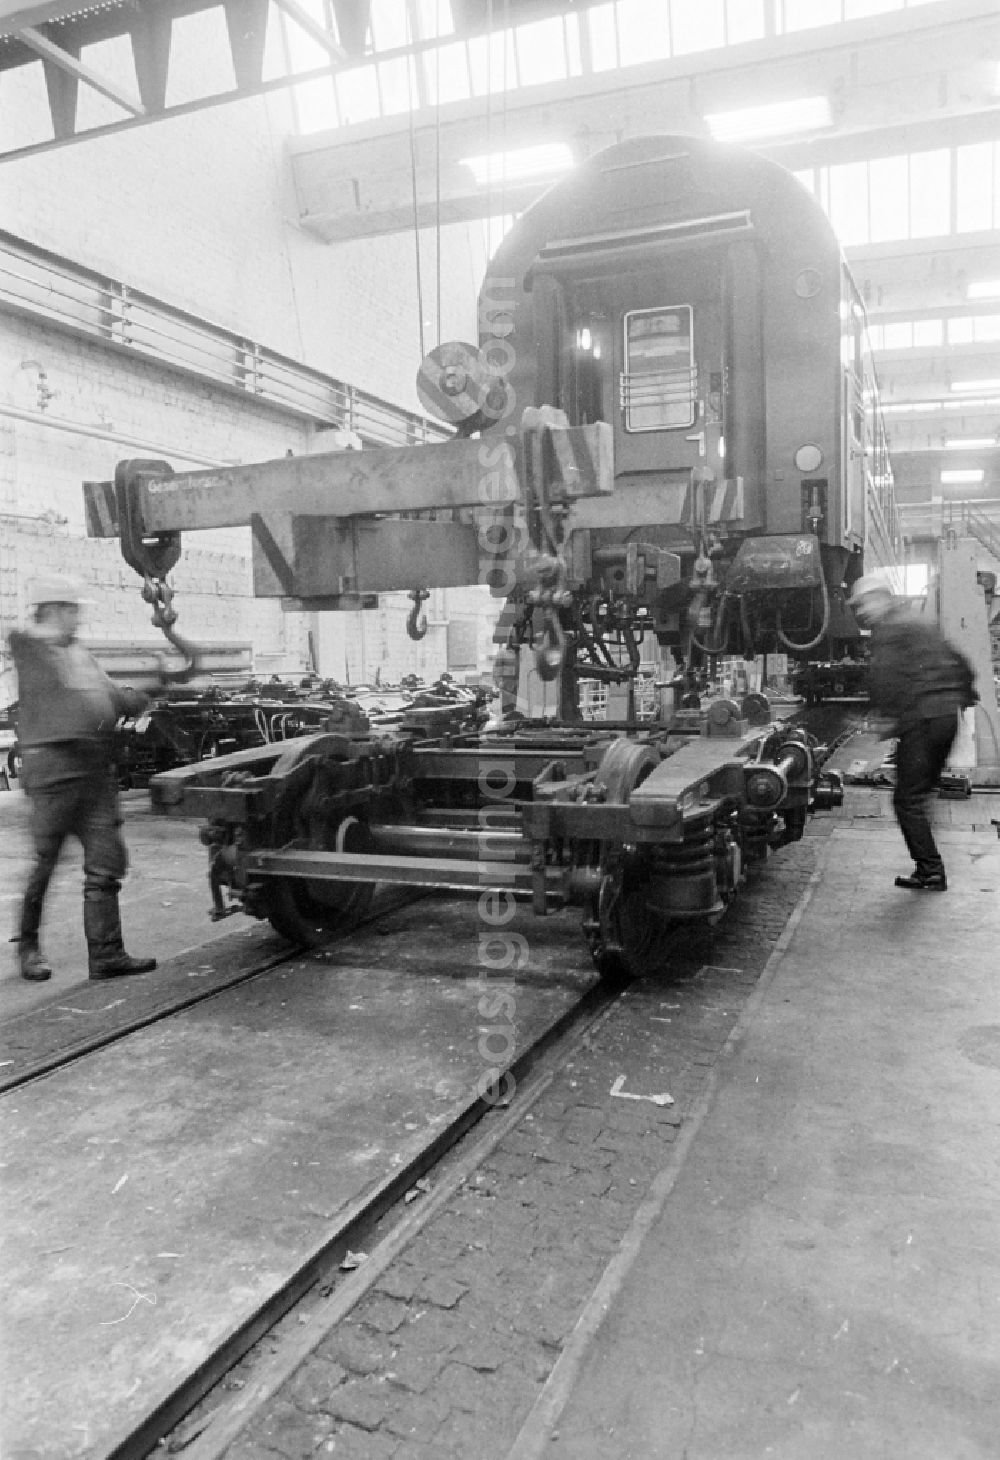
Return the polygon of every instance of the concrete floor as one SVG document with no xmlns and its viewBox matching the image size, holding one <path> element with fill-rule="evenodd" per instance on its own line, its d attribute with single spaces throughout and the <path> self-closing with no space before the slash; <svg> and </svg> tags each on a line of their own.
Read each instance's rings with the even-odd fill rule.
<svg viewBox="0 0 1000 1460">
<path fill-rule="evenodd" d="M 558 1366 L 512 1460 L 544 1455 L 572 1460 L 748 1460 L 771 1455 L 786 1460 L 982 1460 L 1000 1455 L 1000 844 L 989 819 L 1000 815 L 1000 797 L 937 803 L 938 836 L 952 885 L 946 896 L 895 890 L 892 876 L 910 868 L 885 792 L 848 792 L 847 817 L 833 830 L 805 913 L 756 992 L 684 1163 L 656 1183 L 649 1234 L 620 1263 L 590 1321 L 598 1336 L 586 1344 L 586 1321 Z"/>
<path fill-rule="evenodd" d="M 0 1227 L 5 1252 L 0 1277 L 0 1454 L 13 1460 L 59 1460 L 102 1455 L 336 1229 L 345 1211 L 399 1171 L 472 1100 L 486 1067 L 476 962 L 479 928 L 468 906 L 424 903 L 388 916 L 383 924 L 209 1000 L 5 1096 L 0 1109 Z M 532 938 L 531 965 L 518 982 L 512 1041 L 522 1049 L 573 1005 L 591 982 L 578 927 L 554 917 Z"/>
</svg>

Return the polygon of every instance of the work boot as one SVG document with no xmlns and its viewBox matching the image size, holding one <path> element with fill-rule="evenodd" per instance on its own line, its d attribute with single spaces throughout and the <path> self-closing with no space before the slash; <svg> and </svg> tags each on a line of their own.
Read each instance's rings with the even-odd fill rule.
<svg viewBox="0 0 1000 1460">
<path fill-rule="evenodd" d="M 154 958 L 133 958 L 123 951 L 113 957 L 99 961 L 93 958 L 89 959 L 89 978 L 94 981 L 150 972 L 156 968 L 158 961 Z"/>
<path fill-rule="evenodd" d="M 37 940 L 30 940 L 22 938 L 19 945 L 19 959 L 20 973 L 22 978 L 29 981 L 46 981 L 52 976 L 52 969 L 42 955 Z"/>
<path fill-rule="evenodd" d="M 947 879 L 944 871 L 925 873 L 915 870 L 913 874 L 906 876 L 896 876 L 895 885 L 899 888 L 942 892 L 947 890 Z"/>
<path fill-rule="evenodd" d="M 125 951 L 122 939 L 117 889 L 108 888 L 97 891 L 87 888 L 84 899 L 84 926 L 89 952 L 89 977 L 94 981 L 150 972 L 157 967 L 156 958 L 132 958 Z"/>
</svg>

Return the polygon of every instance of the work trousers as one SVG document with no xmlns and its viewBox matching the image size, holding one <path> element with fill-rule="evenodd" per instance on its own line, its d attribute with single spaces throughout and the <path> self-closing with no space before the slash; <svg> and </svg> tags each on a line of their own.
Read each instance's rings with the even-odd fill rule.
<svg viewBox="0 0 1000 1460">
<path fill-rule="evenodd" d="M 925 720 L 903 731 L 899 738 L 896 751 L 896 784 L 893 799 L 894 810 L 907 848 L 919 875 L 924 876 L 943 872 L 943 862 L 933 837 L 928 816 L 928 799 L 938 782 L 957 734 L 958 724 L 957 711 L 949 715 Z"/>
<path fill-rule="evenodd" d="M 95 913 L 112 914 L 117 922 L 117 898 L 127 867 L 127 852 L 121 832 L 122 818 L 116 780 L 110 763 L 96 762 L 92 756 L 80 757 L 79 774 L 50 782 L 41 771 L 45 748 L 25 753 L 25 782 L 29 797 L 34 860 L 26 884 L 21 913 L 20 936 L 23 943 L 37 942 L 45 895 L 66 837 L 75 836 L 82 845 L 84 856 L 85 927 Z"/>
</svg>

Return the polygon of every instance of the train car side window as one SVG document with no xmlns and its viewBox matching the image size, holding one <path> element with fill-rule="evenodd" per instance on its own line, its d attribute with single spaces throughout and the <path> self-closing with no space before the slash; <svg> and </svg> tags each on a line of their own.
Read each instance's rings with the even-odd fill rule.
<svg viewBox="0 0 1000 1460">
<path fill-rule="evenodd" d="M 625 431 L 636 432 L 690 427 L 696 420 L 696 372 L 694 363 L 693 310 L 690 304 L 630 311 L 624 315 L 624 366 L 620 386 L 620 398 Z"/>
</svg>

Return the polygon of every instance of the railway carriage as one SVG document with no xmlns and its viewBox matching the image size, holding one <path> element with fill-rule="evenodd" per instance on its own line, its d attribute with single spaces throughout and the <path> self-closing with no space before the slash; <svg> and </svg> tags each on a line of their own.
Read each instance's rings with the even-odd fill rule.
<svg viewBox="0 0 1000 1460">
<path fill-rule="evenodd" d="M 509 596 L 499 623 L 507 653 L 554 685 L 560 712 L 544 724 L 500 723 L 485 732 L 456 706 L 409 712 L 388 732 L 341 720 L 281 747 L 263 746 L 153 776 L 152 799 L 160 812 L 204 818 L 215 916 L 239 909 L 266 918 L 290 941 L 316 944 L 361 914 L 378 882 L 474 894 L 505 923 L 520 898 L 538 914 L 569 904 L 583 908 L 586 938 L 601 973 L 613 976 L 660 960 L 677 924 L 715 922 L 733 902 L 753 860 L 801 836 L 810 810 L 837 803 L 841 790 L 806 728 L 772 719 L 766 697 L 720 695 L 650 723 L 583 723 L 578 710 L 581 680 L 634 681 L 642 638 L 655 635 L 663 673 L 701 674 L 725 651 L 834 658 L 858 636 L 844 594 L 860 572 L 895 565 L 899 531 L 861 300 L 822 209 L 797 179 L 756 156 L 698 139 L 658 136 L 625 142 L 595 156 L 531 207 L 503 240 L 481 294 L 478 344 L 442 343 L 420 364 L 420 396 L 456 433 L 442 444 L 347 452 L 175 475 L 166 463 L 122 462 L 115 482 L 88 488 L 88 522 L 95 535 L 117 534 L 160 624 L 178 643 L 166 574 L 179 557 L 181 530 L 248 523 L 254 532 L 254 590 L 316 609 L 359 607 L 369 595 L 404 588 L 414 598 L 408 626 L 416 638 L 428 587 L 480 581 Z"/>
<path fill-rule="evenodd" d="M 767 651 L 834 659 L 859 636 L 844 596 L 859 574 L 899 563 L 900 531 L 862 300 L 823 209 L 798 179 L 770 161 L 733 147 L 685 136 L 631 139 L 598 154 L 545 194 L 511 229 L 492 262 L 481 302 L 481 355 L 504 374 L 503 408 L 489 430 L 505 432 L 525 405 L 555 405 L 575 424 L 604 420 L 613 430 L 614 494 L 574 503 L 561 527 L 575 612 L 563 612 L 563 627 L 587 647 L 608 616 L 648 625 L 682 656 Z"/>
</svg>

